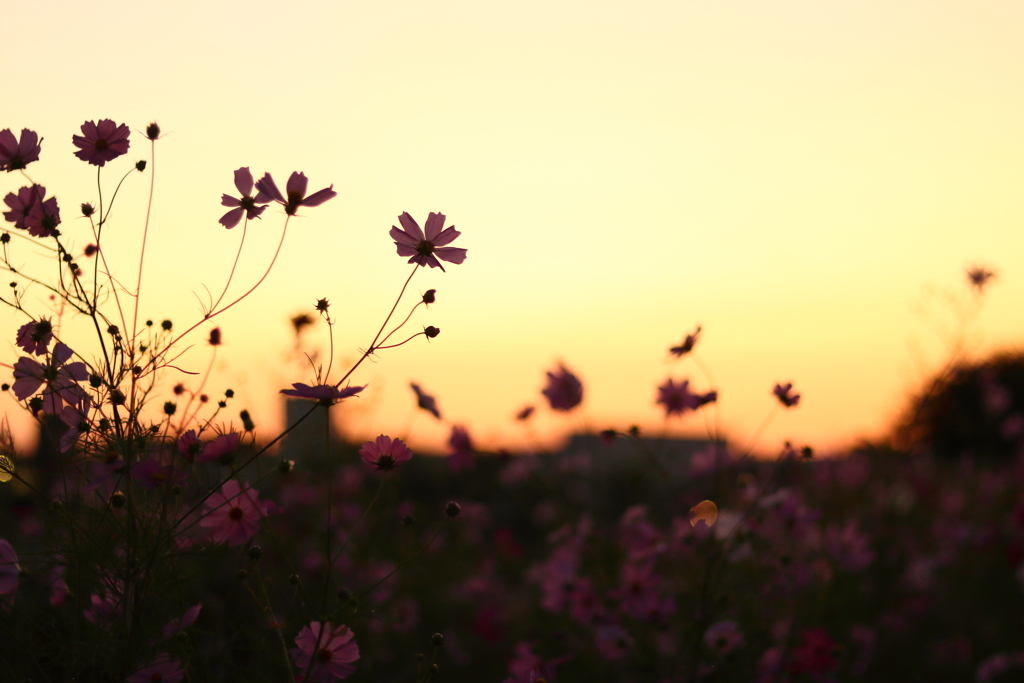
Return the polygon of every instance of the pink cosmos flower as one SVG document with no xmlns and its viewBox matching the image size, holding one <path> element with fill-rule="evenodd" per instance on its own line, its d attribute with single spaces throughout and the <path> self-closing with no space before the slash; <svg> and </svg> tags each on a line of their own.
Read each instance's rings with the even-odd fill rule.
<svg viewBox="0 0 1024 683">
<path fill-rule="evenodd" d="M 449 441 L 450 451 L 448 458 L 449 467 L 452 472 L 456 472 L 466 469 L 472 468 L 474 464 L 474 448 L 467 430 L 463 427 L 459 425 L 455 425 L 452 429 Z"/>
<path fill-rule="evenodd" d="M 212 461 L 216 461 L 235 452 L 239 446 L 240 440 L 240 435 L 234 431 L 229 433 L 220 435 L 205 445 L 197 459 L 203 462 Z"/>
<path fill-rule="evenodd" d="M 295 639 L 297 647 L 289 650 L 298 669 L 304 671 L 309 668 L 309 679 L 326 683 L 333 683 L 334 679 L 346 677 L 355 672 L 354 664 L 359 658 L 359 650 L 352 631 L 347 626 L 341 625 L 334 627 L 331 623 L 314 621 L 302 629 Z"/>
<path fill-rule="evenodd" d="M 88 371 L 84 362 L 66 363 L 74 355 L 72 350 L 59 341 L 54 348 L 48 365 L 43 365 L 28 357 L 22 357 L 14 364 L 14 373 L 15 381 L 12 388 L 18 400 L 24 400 L 35 394 L 45 382 L 44 398 L 50 398 L 51 407 L 50 412 L 58 413 L 59 407 L 54 398 L 59 397 L 69 404 L 79 404 L 84 396 L 77 382 L 88 380 Z"/>
<path fill-rule="evenodd" d="M 134 466 L 131 471 L 132 477 L 139 481 L 147 491 L 165 485 L 173 486 L 175 485 L 182 486 L 187 483 L 189 476 L 188 472 L 179 470 L 172 465 L 166 465 L 155 458 L 149 458 Z"/>
<path fill-rule="evenodd" d="M 96 594 L 90 595 L 90 606 L 83 610 L 84 617 L 89 621 L 96 624 L 103 625 L 109 622 L 121 614 L 121 607 L 119 599 L 113 592 L 106 590 L 103 595 Z"/>
<path fill-rule="evenodd" d="M 109 119 L 103 119 L 98 122 L 88 121 L 81 126 L 83 135 L 73 135 L 73 142 L 80 150 L 74 153 L 79 158 L 93 165 L 101 167 L 106 163 L 126 153 L 130 145 L 128 139 L 130 131 L 127 125 L 123 124 L 119 125 Z"/>
<path fill-rule="evenodd" d="M 254 185 L 253 177 L 248 167 L 242 167 L 234 172 L 234 184 L 241 195 L 239 199 L 226 194 L 222 194 L 222 206 L 235 207 L 223 215 L 219 221 L 227 229 L 234 228 L 240 221 L 244 214 L 249 221 L 258 218 L 266 210 L 267 206 L 257 206 L 257 204 L 268 204 L 272 199 L 261 192 L 255 197 L 251 196 Z"/>
<path fill-rule="evenodd" d="M 333 385 L 308 385 L 300 383 L 293 383 L 293 389 L 280 391 L 280 393 L 289 396 L 317 400 L 322 405 L 328 406 L 359 393 L 368 385 L 358 386 L 352 386 L 341 389 Z"/>
<path fill-rule="evenodd" d="M 838 663 L 839 654 L 836 641 L 832 639 L 822 626 L 803 630 L 801 634 L 801 643 L 792 653 L 788 669 L 792 675 L 810 674 L 812 676 L 821 676 L 834 670 Z"/>
<path fill-rule="evenodd" d="M 266 203 L 272 200 L 284 205 L 286 214 L 294 216 L 300 206 L 315 207 L 337 196 L 332 185 L 306 197 L 306 193 L 308 180 L 305 175 L 299 172 L 292 172 L 286 186 L 287 199 L 279 190 L 270 174 L 266 173 L 255 185 L 259 192 L 255 200 L 256 203 Z"/>
<path fill-rule="evenodd" d="M 658 387 L 658 396 L 655 403 L 664 405 L 667 417 L 676 414 L 681 416 L 688 410 L 695 410 L 703 405 L 717 400 L 717 392 L 712 391 L 702 395 L 690 392 L 688 380 L 684 380 L 678 385 L 670 378 Z"/>
<path fill-rule="evenodd" d="M 39 155 L 41 151 L 41 140 L 36 132 L 25 129 L 21 130 L 20 140 L 15 140 L 13 132 L 9 129 L 0 130 L 0 171 L 10 172 L 26 168 L 28 164 L 39 159 Z"/>
<path fill-rule="evenodd" d="M 179 452 L 188 461 L 193 461 L 205 450 L 205 444 L 198 436 L 195 430 L 193 429 L 187 431 L 180 436 L 177 443 Z"/>
<path fill-rule="evenodd" d="M 784 407 L 788 408 L 798 405 L 801 395 L 792 393 L 793 383 L 788 383 L 784 386 L 777 383 L 773 389 L 773 393 Z"/>
<path fill-rule="evenodd" d="M 30 321 L 19 328 L 16 338 L 16 344 L 26 352 L 35 355 L 44 355 L 53 337 L 53 329 L 51 321 L 46 318 L 42 318 L 38 321 Z"/>
<path fill-rule="evenodd" d="M 150 642 L 150 647 L 157 644 L 172 637 L 195 622 L 202 608 L 202 603 L 199 603 L 189 608 L 188 608 L 180 619 L 174 619 L 164 626 L 161 632 L 161 636 Z"/>
<path fill-rule="evenodd" d="M 399 257 L 411 256 L 408 262 L 444 269 L 438 258 L 456 264 L 464 263 L 467 253 L 467 249 L 444 246 L 455 240 L 461 233 L 452 226 L 441 231 L 446 218 L 444 214 L 432 212 L 428 214 L 425 236 L 417 223 L 407 211 L 398 217 L 403 229 L 393 226 L 389 234 L 395 242 Z"/>
<path fill-rule="evenodd" d="M 373 441 L 366 441 L 359 452 L 364 462 L 371 467 L 375 467 L 377 471 L 387 472 L 395 468 L 401 463 L 411 459 L 413 452 L 399 439 L 393 439 L 384 435 L 380 435 Z"/>
<path fill-rule="evenodd" d="M 30 186 L 26 186 L 19 189 L 17 194 L 11 193 L 7 194 L 4 201 L 11 210 L 4 213 L 5 220 L 14 224 L 16 229 L 28 229 L 27 221 L 34 207 L 42 201 L 46 191 L 44 187 L 37 184 Z"/>
<path fill-rule="evenodd" d="M 223 485 L 219 491 L 211 495 L 205 502 L 205 513 L 199 525 L 211 529 L 211 538 L 215 543 L 226 542 L 230 545 L 239 545 L 249 540 L 258 530 L 261 517 L 280 511 L 271 501 L 261 501 L 256 493 L 245 481 L 241 485 L 235 480 L 230 480 Z"/>
<path fill-rule="evenodd" d="M 18 586 L 20 569 L 17 555 L 10 543 L 4 539 L 0 539 L 0 609 L 11 609 Z"/>
<path fill-rule="evenodd" d="M 434 396 L 429 395 L 422 391 L 421 387 L 415 383 L 410 384 L 417 397 L 418 407 L 423 409 L 434 415 L 438 419 L 442 419 Z"/>
<path fill-rule="evenodd" d="M 184 678 L 185 672 L 181 667 L 181 662 L 177 659 L 171 659 L 169 653 L 161 653 L 151 664 L 126 677 L 127 683 L 180 683 Z"/>
<path fill-rule="evenodd" d="M 541 391 L 547 398 L 552 409 L 560 411 L 568 411 L 580 404 L 583 397 L 583 386 L 577 376 L 568 370 L 565 366 L 560 364 L 555 372 L 547 372 L 547 386 Z"/>
<path fill-rule="evenodd" d="M 701 327 L 698 325 L 693 333 L 686 335 L 682 343 L 678 346 L 671 347 L 669 350 L 670 354 L 678 358 L 692 351 L 696 343 L 701 332 Z"/>
</svg>

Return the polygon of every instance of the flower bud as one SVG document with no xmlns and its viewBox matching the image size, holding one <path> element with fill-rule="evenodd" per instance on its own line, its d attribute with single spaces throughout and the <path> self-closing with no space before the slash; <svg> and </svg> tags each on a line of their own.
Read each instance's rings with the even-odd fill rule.
<svg viewBox="0 0 1024 683">
<path fill-rule="evenodd" d="M 263 552 L 261 546 L 255 545 L 248 549 L 247 553 L 249 558 L 254 561 L 259 560 L 263 556 Z"/>
<path fill-rule="evenodd" d="M 172 328 L 172 321 L 168 319 L 165 319 L 161 324 L 161 328 L 166 331 L 170 331 Z"/>
<path fill-rule="evenodd" d="M 254 423 L 251 418 L 249 412 L 246 410 L 241 410 L 240 413 L 240 417 L 243 423 L 244 431 L 249 432 L 254 431 L 255 427 Z"/>
<path fill-rule="evenodd" d="M 124 493 L 118 490 L 113 492 L 110 497 L 109 501 L 111 506 L 115 508 L 124 508 L 126 498 Z"/>
<path fill-rule="evenodd" d="M 445 511 L 447 516 L 452 518 L 456 517 L 460 514 L 461 510 L 461 506 L 456 502 L 452 501 L 446 504 Z"/>
<path fill-rule="evenodd" d="M 288 580 L 289 584 L 294 585 L 298 585 L 300 581 L 298 574 L 293 573 L 288 576 Z"/>
<path fill-rule="evenodd" d="M 0 243 L 6 244 L 10 242 L 11 237 L 9 233 L 5 232 L 0 236 Z"/>
<path fill-rule="evenodd" d="M 209 344 L 213 346 L 217 346 L 221 344 L 222 340 L 221 331 L 219 327 L 218 328 L 214 328 L 210 331 L 209 340 Z"/>
<path fill-rule="evenodd" d="M 137 171 L 142 172 L 145 170 L 147 163 L 145 160 L 141 160 L 136 163 L 135 167 Z"/>
<path fill-rule="evenodd" d="M 434 646 L 439 646 L 443 644 L 444 638 L 443 634 L 439 633 L 436 633 L 431 636 L 431 641 Z"/>
<path fill-rule="evenodd" d="M 82 215 L 86 217 L 92 216 L 95 212 L 95 208 L 89 203 L 81 203 L 81 209 Z"/>
<path fill-rule="evenodd" d="M 429 338 L 433 338 L 439 335 L 440 331 L 439 328 L 432 326 L 428 326 L 424 328 L 424 334 Z"/>
<path fill-rule="evenodd" d="M 160 127 L 156 122 L 152 122 L 146 127 L 145 132 L 147 139 L 152 141 L 158 139 L 160 135 Z"/>
<path fill-rule="evenodd" d="M 171 416 L 175 414 L 176 410 L 176 403 L 169 401 L 165 402 L 163 410 L 166 415 Z"/>
<path fill-rule="evenodd" d="M 428 289 L 423 295 L 423 304 L 431 304 L 435 302 L 436 289 Z"/>
</svg>

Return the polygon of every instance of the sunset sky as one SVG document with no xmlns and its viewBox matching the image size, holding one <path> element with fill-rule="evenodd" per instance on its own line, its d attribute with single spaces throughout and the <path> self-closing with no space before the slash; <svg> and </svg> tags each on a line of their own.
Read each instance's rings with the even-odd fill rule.
<svg viewBox="0 0 1024 683">
<path fill-rule="evenodd" d="M 667 376 L 719 391 L 718 416 L 731 442 L 744 445 L 775 406 L 770 390 L 777 381 L 792 381 L 804 400 L 795 410 L 777 413 L 757 444 L 769 452 L 787 438 L 827 451 L 884 433 L 913 390 L 944 362 L 961 316 L 950 297 L 972 298 L 963 273 L 979 263 L 999 272 L 968 335 L 973 358 L 1024 340 L 1024 146 L 1024 4 L 1017 2 L 891 1 L 486 1 L 264 2 L 43 2 L 6 4 L 0 54 L 6 85 L 0 108 L 0 128 L 31 128 L 44 137 L 42 159 L 27 170 L 60 201 L 64 234 L 81 249 L 92 239 L 76 207 L 96 197 L 96 170 L 73 156 L 72 138 L 84 121 L 111 118 L 132 127 L 131 151 L 104 168 L 104 193 L 149 149 L 141 129 L 157 120 L 166 136 L 157 143 L 156 184 L 140 315 L 185 326 L 201 318 L 199 298 L 223 288 L 242 231 L 219 226 L 221 193 L 235 194 L 231 175 L 239 166 L 272 173 L 282 187 L 292 171 L 303 171 L 313 191 L 333 184 L 338 197 L 292 221 L 276 268 L 252 297 L 216 321 L 225 337 L 206 388 L 215 396 L 231 386 L 238 396 L 229 412 L 249 407 L 267 438 L 283 423 L 277 390 L 312 379 L 287 320 L 326 296 L 333 304 L 336 369 L 368 345 L 410 271 L 387 234 L 404 210 L 422 222 L 438 210 L 463 234 L 453 245 L 470 250 L 465 264 L 415 274 L 411 294 L 437 288 L 437 303 L 411 320 L 411 331 L 435 324 L 442 335 L 382 353 L 353 377 L 369 388 L 338 413 L 350 434 L 407 436 L 418 447 L 442 448 L 452 424 L 466 424 L 481 449 L 552 445 L 573 430 L 640 425 L 650 432 L 705 434 L 701 415 L 666 421 L 653 399 Z M 111 220 L 106 256 L 126 281 L 134 282 L 150 171 L 128 177 Z M 251 225 L 232 292 L 240 293 L 260 276 L 280 236 L 285 217 L 278 206 Z M 582 378 L 586 397 L 578 415 L 555 415 L 543 403 L 544 373 L 561 361 Z M 667 350 L 698 324 L 705 329 L 696 351 L 715 377 L 712 385 L 690 360 L 670 361 Z M 205 330 L 198 332 L 178 365 L 201 374 L 211 359 Z M 410 380 L 437 396 L 445 422 L 416 411 Z M 319 323 L 303 334 L 302 351 L 327 353 L 327 327 Z M 27 319 L 4 310 L 8 365 L 17 358 L 13 331 Z M 512 415 L 528 403 L 539 406 L 529 435 Z M 0 176 L 0 194 L 18 190 L 24 178 Z M 25 424 L 21 410 L 7 398 L 12 423 Z M 40 314 L 48 309 L 41 291 L 32 290 Z"/>
</svg>

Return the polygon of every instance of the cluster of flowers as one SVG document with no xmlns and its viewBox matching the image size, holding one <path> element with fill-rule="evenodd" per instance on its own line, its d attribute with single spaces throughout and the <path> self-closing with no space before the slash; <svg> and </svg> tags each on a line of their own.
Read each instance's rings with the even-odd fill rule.
<svg viewBox="0 0 1024 683">
<path fill-rule="evenodd" d="M 194 330 L 247 297 L 267 275 L 236 300 L 222 305 L 230 283 L 196 323 L 179 334 L 170 320 L 138 326 L 142 272 L 133 290 L 113 275 L 102 253 L 103 232 L 114 201 L 81 204 L 91 232 L 84 252 L 71 248 L 78 235 L 62 235 L 58 200 L 28 176 L 27 169 L 41 158 L 42 138 L 27 128 L 17 138 L 11 130 L 0 130 L 0 171 L 21 173 L 29 183 L 6 195 L 4 219 L 36 246 L 55 255 L 73 277 L 51 282 L 12 261 L 12 233 L 2 233 L 0 266 L 13 275 L 12 294 L 0 301 L 28 318 L 13 338 L 22 355 L 9 365 L 14 380 L 1 386 L 40 421 L 44 444 L 33 463 L 15 459 L 9 431 L 0 435 L 4 454 L 0 461 L 0 503 L 32 509 L 16 530 L 0 525 L 16 542 L 0 538 L 0 621 L 4 635 L 25 633 L 17 660 L 5 657 L 5 681 L 34 676 L 175 683 L 204 670 L 205 645 L 188 646 L 203 606 L 225 609 L 213 582 L 217 572 L 190 566 L 194 556 L 215 562 L 238 547 L 254 571 L 264 553 L 253 539 L 267 532 L 266 518 L 287 514 L 288 502 L 278 503 L 257 489 L 270 444 L 259 446 L 251 416 L 242 409 L 239 427 L 221 417 L 235 393 L 228 388 L 215 404 L 203 390 L 208 377 L 194 390 L 179 382 L 159 411 L 159 379 L 179 369 L 179 343 Z M 277 665 L 296 680 L 332 681 L 353 674 L 360 655 L 354 630 L 337 620 L 346 616 L 324 600 L 304 602 L 304 626 L 293 635 L 294 648 L 283 647 Z M 263 216 L 270 204 L 282 206 L 286 222 L 301 209 L 320 206 L 337 195 L 332 186 L 307 195 L 307 176 L 293 172 L 282 192 L 268 172 L 257 182 L 247 166 L 233 172 L 239 196 L 223 195 L 221 203 L 230 209 L 219 221 L 228 230 Z M 408 281 L 421 267 L 464 262 L 468 250 L 449 246 L 460 235 L 441 213 L 430 213 L 424 231 L 407 212 L 390 231 L 398 254 L 414 266 Z M 391 313 L 362 357 L 336 382 L 319 366 L 313 384 L 297 383 L 280 393 L 328 406 L 361 393 L 366 387 L 345 384 L 365 358 L 418 337 L 435 338 L 439 331 L 430 326 L 400 342 L 390 342 L 413 312 L 390 330 Z M 130 151 L 130 128 L 105 119 L 86 122 L 72 139 L 78 158 L 102 170 Z M 412 452 L 401 440 L 382 435 L 360 449 L 367 471 L 387 473 L 411 458 Z M 22 597 L 26 575 L 30 589 L 48 591 L 50 610 L 78 614 L 69 630 L 50 617 L 35 622 L 33 596 Z M 320 563 L 330 567 L 338 558 L 339 528 L 328 513 L 327 529 L 316 537 Z M 68 310 L 89 319 L 97 338 L 71 340 Z M 186 600 L 185 579 L 202 600 L 162 627 L 160 623 Z M 51 312 L 37 315 L 30 289 L 46 289 Z M 262 626 L 284 645 L 288 625 L 273 618 Z M 273 614 L 275 606 L 265 590 L 251 596 L 262 614 Z M 222 344 L 222 330 L 210 328 L 208 343 L 214 352 Z M 153 146 L 160 138 L 160 127 L 150 123 L 143 134 Z M 271 471 L 286 477 L 295 464 L 282 459 Z M 331 573 L 320 576 L 324 596 L 333 594 Z M 76 261 L 98 256 L 96 268 L 82 269 Z M 328 485 L 323 503 L 328 511 L 337 503 Z M 450 503 L 441 522 L 457 516 L 458 504 Z M 331 323 L 326 297 L 315 308 Z M 145 171 L 148 162 L 139 160 L 125 174 Z M 297 573 L 290 573 L 289 586 L 306 586 Z M 412 308 L 433 302 L 434 289 Z M 60 644 L 90 642 L 90 650 Z M 27 624 L 55 624 L 39 630 Z"/>
</svg>

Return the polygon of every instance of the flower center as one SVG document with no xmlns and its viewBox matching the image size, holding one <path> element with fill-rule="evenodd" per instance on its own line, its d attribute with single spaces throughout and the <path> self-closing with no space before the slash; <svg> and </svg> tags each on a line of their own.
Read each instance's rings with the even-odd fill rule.
<svg viewBox="0 0 1024 683">
<path fill-rule="evenodd" d="M 332 660 L 332 652 L 326 648 L 320 648 L 317 657 L 318 662 L 322 663 L 326 663 Z"/>
<path fill-rule="evenodd" d="M 233 521 L 238 522 L 243 518 L 244 514 L 243 510 L 239 507 L 233 507 L 229 513 L 229 518 Z"/>
<path fill-rule="evenodd" d="M 107 140 L 103 138 L 99 138 L 94 144 L 95 150 L 100 151 L 104 151 L 109 148 L 109 144 Z"/>
<path fill-rule="evenodd" d="M 160 683 L 163 679 L 162 675 L 159 673 L 153 673 L 150 678 L 151 683 Z"/>
<path fill-rule="evenodd" d="M 423 240 L 418 244 L 416 249 L 419 254 L 424 256 L 428 256 L 432 254 L 434 249 L 433 243 L 427 240 Z"/>
<path fill-rule="evenodd" d="M 378 470 L 386 471 L 395 468 L 395 461 L 392 455 L 381 455 L 376 464 Z"/>
</svg>

